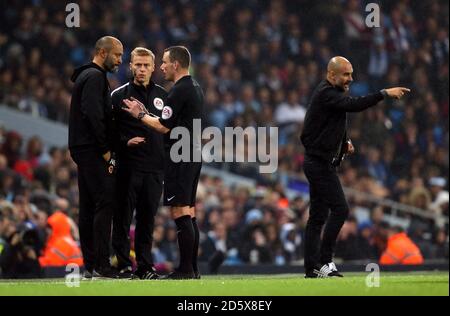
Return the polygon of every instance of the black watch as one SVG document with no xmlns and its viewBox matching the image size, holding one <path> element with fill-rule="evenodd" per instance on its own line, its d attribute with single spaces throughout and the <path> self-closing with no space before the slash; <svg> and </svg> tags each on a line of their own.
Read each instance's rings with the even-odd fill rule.
<svg viewBox="0 0 450 316">
<path fill-rule="evenodd" d="M 143 119 L 143 117 L 147 114 L 144 112 L 140 112 L 137 117 L 137 118 L 139 121 Z"/>
</svg>

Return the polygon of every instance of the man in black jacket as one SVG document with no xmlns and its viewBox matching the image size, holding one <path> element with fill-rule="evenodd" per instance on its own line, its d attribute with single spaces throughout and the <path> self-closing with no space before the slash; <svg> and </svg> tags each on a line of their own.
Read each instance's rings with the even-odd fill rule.
<svg viewBox="0 0 450 316">
<path fill-rule="evenodd" d="M 124 99 L 134 98 L 140 101 L 145 107 L 145 112 L 160 118 L 166 99 L 167 94 L 164 89 L 150 80 L 155 66 L 155 55 L 149 50 L 142 47 L 137 47 L 131 53 L 130 69 L 134 79 L 112 92 L 113 109 L 119 136 L 118 159 L 118 204 L 113 221 L 113 245 L 118 261 L 119 277 L 124 278 L 155 279 L 159 276 L 154 271 L 151 251 L 153 239 L 154 217 L 157 211 L 162 192 L 162 188 L 164 164 L 164 148 L 163 135 L 144 125 L 137 119 L 122 110 Z M 138 267 L 133 276 L 131 266 L 129 232 L 134 210 L 136 211 L 135 250 Z"/>
<path fill-rule="evenodd" d="M 401 98 L 409 89 L 401 87 L 384 89 L 379 92 L 362 97 L 354 98 L 347 96 L 352 79 L 353 68 L 350 62 L 343 57 L 336 56 L 329 61 L 327 72 L 327 78 L 320 83 L 313 93 L 306 115 L 301 140 L 305 148 L 304 172 L 310 184 L 310 214 L 305 233 L 305 276 L 309 278 L 337 276 L 341 276 L 332 260 L 338 234 L 348 214 L 349 210 L 344 194 L 335 169 L 340 163 L 345 155 L 353 153 L 354 149 L 346 134 L 347 112 L 359 112 L 375 105 L 385 97 Z M 323 234 L 322 242 L 320 245 L 320 236 L 325 222 L 327 223 Z"/>
<path fill-rule="evenodd" d="M 96 43 L 94 59 L 91 63 L 76 69 L 71 78 L 74 84 L 71 103 L 69 125 L 69 147 L 71 155 L 78 168 L 79 202 L 79 219 L 80 239 L 86 272 L 84 277 L 115 277 L 116 273 L 110 266 L 109 258 L 111 227 L 114 204 L 114 175 L 115 161 L 112 153 L 113 145 L 112 109 L 109 84 L 106 76 L 107 72 L 115 72 L 121 63 L 123 52 L 123 46 L 119 40 L 110 36 L 101 37 Z"/>
</svg>

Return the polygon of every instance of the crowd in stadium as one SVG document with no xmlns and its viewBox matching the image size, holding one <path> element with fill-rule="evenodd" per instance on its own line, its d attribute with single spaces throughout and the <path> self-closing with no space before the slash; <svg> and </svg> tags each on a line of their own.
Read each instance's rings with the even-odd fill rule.
<svg viewBox="0 0 450 316">
<path fill-rule="evenodd" d="M 199 225 L 202 233 L 200 260 L 210 261 L 213 272 L 223 260 L 229 263 L 270 263 L 283 264 L 302 260 L 302 229 L 306 222 L 308 204 L 302 198 L 288 199 L 285 191 L 292 179 L 301 178 L 304 153 L 299 138 L 309 98 L 313 89 L 323 77 L 326 64 L 333 55 L 344 55 L 353 63 L 355 80 L 350 93 L 360 95 L 386 87 L 405 86 L 412 89 L 411 96 L 401 101 L 387 101 L 365 112 L 352 116 L 349 122 L 349 133 L 357 152 L 345 161 L 341 169 L 341 179 L 344 186 L 414 206 L 430 213 L 448 216 L 448 16 L 448 1 L 380 1 L 382 28 L 366 28 L 365 1 L 352 0 L 319 2 L 307 0 L 289 1 L 187 1 L 169 2 L 121 0 L 113 3 L 80 1 L 81 28 L 65 28 L 65 8 L 53 1 L 53 5 L 39 6 L 32 2 L 11 1 L 0 6 L 0 103 L 40 117 L 63 122 L 68 121 L 71 87 L 69 79 L 74 67 L 91 60 L 91 46 L 101 34 L 116 35 L 124 43 L 124 62 L 118 73 L 109 77 L 112 89 L 127 81 L 129 53 L 136 46 L 148 47 L 155 52 L 158 68 L 163 49 L 171 44 L 182 44 L 190 48 L 193 55 L 192 75 L 201 83 L 206 95 L 205 126 L 279 126 L 279 171 L 272 175 L 261 175 L 249 163 L 227 166 L 231 171 L 256 179 L 263 186 L 252 190 L 224 185 L 221 179 L 204 176 L 200 183 L 197 208 Z M 45 148 L 37 136 L 25 142 L 17 132 L 0 130 L 0 249 L 10 246 L 14 229 L 23 232 L 36 227 L 38 234 L 25 235 L 23 271 L 35 271 L 45 242 L 47 217 L 57 209 L 69 215 L 73 236 L 76 241 L 77 203 L 76 169 L 65 148 Z M 383 237 L 390 228 L 385 226 L 382 215 L 390 210 L 365 202 L 351 200 L 352 214 L 341 232 L 336 257 L 348 260 L 379 258 L 384 246 Z M 409 235 L 420 248 L 425 258 L 448 258 L 448 226 L 411 218 Z M 161 207 L 155 228 L 154 255 L 161 268 L 168 270 L 177 258 L 176 231 L 165 209 Z M 370 221 L 360 222 L 356 216 L 356 204 L 370 211 Z M 167 86 L 157 69 L 152 79 Z"/>
</svg>

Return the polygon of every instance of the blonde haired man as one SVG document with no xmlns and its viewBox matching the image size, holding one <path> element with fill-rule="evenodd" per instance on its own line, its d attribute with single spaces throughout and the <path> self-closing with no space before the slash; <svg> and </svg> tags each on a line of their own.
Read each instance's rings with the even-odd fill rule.
<svg viewBox="0 0 450 316">
<path fill-rule="evenodd" d="M 113 221 L 113 245 L 118 261 L 119 277 L 124 278 L 154 279 L 158 277 L 154 269 L 151 251 L 153 238 L 154 217 L 156 213 L 162 192 L 164 161 L 164 144 L 162 135 L 141 124 L 140 120 L 132 117 L 121 110 L 124 99 L 133 98 L 140 101 L 144 112 L 157 117 L 161 117 L 161 112 L 165 104 L 167 93 L 163 88 L 150 80 L 155 67 L 155 56 L 150 49 L 137 47 L 131 52 L 130 69 L 133 78 L 128 82 L 111 93 L 118 135 L 118 167 L 117 208 Z M 129 232 L 134 210 L 136 210 L 135 249 L 137 265 L 137 271 L 132 272 L 132 263 L 129 257 L 130 249 Z"/>
</svg>

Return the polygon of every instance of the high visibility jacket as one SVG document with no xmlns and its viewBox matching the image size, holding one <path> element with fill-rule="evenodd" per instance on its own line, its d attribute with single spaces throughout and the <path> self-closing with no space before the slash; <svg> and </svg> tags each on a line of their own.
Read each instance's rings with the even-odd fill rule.
<svg viewBox="0 0 450 316">
<path fill-rule="evenodd" d="M 42 267 L 51 266 L 64 266 L 70 263 L 74 263 L 79 265 L 83 265 L 83 261 L 81 251 L 79 247 L 71 235 L 70 228 L 71 230 L 69 219 L 64 213 L 58 211 L 49 217 L 47 221 L 52 230 L 52 232 L 46 244 L 43 254 L 43 256 L 39 257 L 39 262 Z"/>
<path fill-rule="evenodd" d="M 408 265 L 408 264 L 415 265 L 423 264 L 424 260 L 421 253 L 419 249 L 409 237 L 404 233 L 399 233 L 389 237 L 386 250 L 383 253 L 380 259 L 380 264 L 385 265 L 395 264 L 399 264 Z"/>
</svg>

